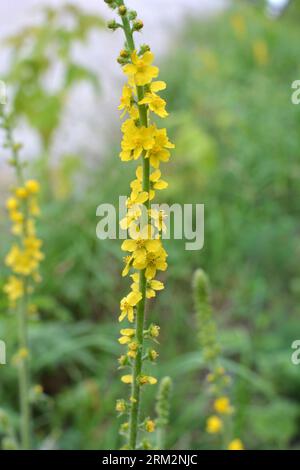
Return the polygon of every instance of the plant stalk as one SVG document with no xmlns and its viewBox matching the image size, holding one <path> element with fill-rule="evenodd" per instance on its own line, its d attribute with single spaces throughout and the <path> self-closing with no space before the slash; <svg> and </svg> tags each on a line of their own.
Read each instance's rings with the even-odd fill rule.
<svg viewBox="0 0 300 470">
<path fill-rule="evenodd" d="M 140 291 L 142 295 L 142 298 L 138 305 L 136 315 L 136 331 L 135 338 L 139 346 L 136 357 L 133 362 L 132 371 L 133 380 L 132 381 L 131 406 L 130 410 L 129 429 L 129 449 L 136 450 L 137 440 L 139 415 L 140 401 L 140 385 L 138 380 L 142 372 L 142 360 L 143 354 L 145 310 L 146 300 L 146 285 L 145 270 L 142 270 L 140 277 Z M 123 27 L 128 47 L 131 53 L 135 50 L 135 45 L 132 32 L 129 21 L 126 15 L 122 17 Z M 142 155 L 143 161 L 143 191 L 148 192 L 149 194 L 150 184 L 150 169 L 149 160 L 146 156 L 145 150 Z M 139 111 L 139 120 L 141 126 L 148 127 L 148 122 L 147 109 L 145 105 L 138 105 Z M 137 86 L 137 94 L 138 102 L 142 100 L 145 94 L 143 86 Z M 149 209 L 149 199 L 144 203 L 147 210 Z"/>
</svg>

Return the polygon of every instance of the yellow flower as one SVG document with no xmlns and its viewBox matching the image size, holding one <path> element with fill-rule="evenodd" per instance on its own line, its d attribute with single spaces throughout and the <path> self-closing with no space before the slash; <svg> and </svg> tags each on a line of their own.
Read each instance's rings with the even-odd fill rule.
<svg viewBox="0 0 300 470">
<path fill-rule="evenodd" d="M 126 216 L 120 221 L 120 226 L 123 230 L 127 230 L 133 222 L 138 220 L 140 217 L 142 213 L 141 209 L 138 203 L 128 209 Z M 147 193 L 145 193 L 146 195 L 147 198 Z"/>
<path fill-rule="evenodd" d="M 119 413 L 124 413 L 126 410 L 126 403 L 124 399 L 119 399 L 118 401 L 117 399 L 116 406 L 116 411 L 121 412 Z"/>
<path fill-rule="evenodd" d="M 214 415 L 210 417 L 209 417 L 207 421 L 206 427 L 206 431 L 211 434 L 215 434 L 220 432 L 221 431 L 223 427 L 223 423 L 221 419 L 218 416 Z"/>
<path fill-rule="evenodd" d="M 161 232 L 166 232 L 167 228 L 164 221 L 167 217 L 167 216 L 163 210 L 159 210 L 159 211 L 154 209 L 150 209 L 150 216 L 154 221 L 154 225 L 160 233 Z"/>
<path fill-rule="evenodd" d="M 148 281 L 154 278 L 157 270 L 166 271 L 167 267 L 166 259 L 167 255 L 164 249 L 162 248 L 158 251 L 152 252 L 148 252 L 143 255 L 141 253 L 139 257 L 134 259 L 133 263 L 133 267 L 141 270 L 145 269 L 145 276 Z"/>
<path fill-rule="evenodd" d="M 246 25 L 244 17 L 240 14 L 236 14 L 232 16 L 231 21 L 232 28 L 234 29 L 235 34 L 239 37 L 241 37 L 245 35 L 246 31 Z"/>
<path fill-rule="evenodd" d="M 24 292 L 24 288 L 23 281 L 14 276 L 10 276 L 7 283 L 5 285 L 3 289 L 5 293 L 6 293 L 8 297 L 10 302 L 11 302 L 13 306 L 17 300 L 23 296 Z"/>
<path fill-rule="evenodd" d="M 151 338 L 157 338 L 159 336 L 160 328 L 158 325 L 152 324 L 151 324 L 149 328 L 149 334 Z"/>
<path fill-rule="evenodd" d="M 149 384 L 153 385 L 157 383 L 157 379 L 151 376 L 143 375 L 141 375 L 138 380 L 141 386 L 142 385 Z"/>
<path fill-rule="evenodd" d="M 33 391 L 35 395 L 41 395 L 43 392 L 43 386 L 39 384 L 38 384 L 33 387 Z"/>
<path fill-rule="evenodd" d="M 124 263 L 125 261 L 125 266 L 122 272 L 122 277 L 128 276 L 127 275 L 131 267 L 133 260 L 133 256 L 131 255 L 132 256 L 127 256 L 123 258 Z"/>
<path fill-rule="evenodd" d="M 126 384 L 131 384 L 133 380 L 133 379 L 132 375 L 125 375 L 121 377 L 121 381 Z"/>
<path fill-rule="evenodd" d="M 10 213 L 10 217 L 13 222 L 18 223 L 22 223 L 24 219 L 24 217 L 22 213 L 18 211 L 14 210 L 13 209 Z"/>
<path fill-rule="evenodd" d="M 25 187 L 30 194 L 35 194 L 39 193 L 40 189 L 40 184 L 35 180 L 29 180 L 25 183 Z"/>
<path fill-rule="evenodd" d="M 120 154 L 121 161 L 129 161 L 133 159 L 136 160 L 140 157 L 143 151 L 147 151 L 151 149 L 155 143 L 154 138 L 155 130 L 154 126 L 146 127 L 145 126 L 137 127 L 133 119 L 129 119 L 123 123 L 122 128 L 124 133 L 121 145 L 122 150 Z"/>
<path fill-rule="evenodd" d="M 146 292 L 146 296 L 148 299 L 152 298 L 156 296 L 156 291 L 165 289 L 164 288 L 164 284 L 161 282 L 157 280 L 151 279 L 153 280 L 147 280 Z M 134 291 L 139 291 L 139 273 L 135 273 L 131 275 L 131 277 L 134 281 L 131 285 L 131 289 Z"/>
<path fill-rule="evenodd" d="M 158 352 L 153 349 L 149 351 L 149 357 L 151 361 L 155 361 L 159 355 Z"/>
<path fill-rule="evenodd" d="M 148 253 L 160 253 L 162 248 L 161 247 L 161 241 L 150 239 L 145 237 L 151 237 L 151 233 L 149 233 L 149 226 L 144 227 L 140 232 L 136 232 L 136 226 L 133 230 L 133 226 L 131 226 L 130 233 L 134 239 L 129 239 L 124 241 L 121 247 L 122 251 L 128 251 L 133 253 L 133 265 L 135 265 L 135 262 L 142 262 L 145 260 Z"/>
<path fill-rule="evenodd" d="M 119 110 L 123 110 L 123 112 L 121 116 L 121 119 L 125 114 L 127 111 L 132 119 L 137 119 L 139 115 L 138 109 L 134 106 L 133 90 L 132 89 L 129 85 L 124 85 L 122 94 L 119 107 L 118 108 Z"/>
<path fill-rule="evenodd" d="M 164 118 L 168 116 L 168 113 L 165 108 L 166 106 L 166 101 L 156 94 L 154 93 L 146 93 L 144 98 L 140 101 L 139 102 L 140 105 L 148 105 L 149 109 L 160 117 Z"/>
<path fill-rule="evenodd" d="M 137 208 L 138 205 L 142 204 L 147 201 L 149 196 L 147 192 L 144 191 L 140 192 L 136 191 L 132 191 L 132 192 L 129 198 L 127 199 L 126 204 L 127 208 L 130 209 Z"/>
<path fill-rule="evenodd" d="M 244 450 L 244 446 L 241 440 L 237 438 L 230 442 L 228 446 L 228 450 Z"/>
<path fill-rule="evenodd" d="M 145 430 L 150 433 L 154 432 L 155 430 L 155 422 L 152 420 L 148 419 L 147 421 L 146 419 L 145 426 Z"/>
<path fill-rule="evenodd" d="M 121 315 L 120 314 L 119 319 L 120 323 L 127 315 L 129 321 L 133 323 L 134 317 L 134 307 L 138 304 L 142 297 L 142 294 L 139 292 L 130 292 L 127 296 L 122 299 L 120 303 Z"/>
<path fill-rule="evenodd" d="M 12 360 L 13 364 L 15 364 L 17 365 L 22 361 L 28 358 L 29 354 L 29 353 L 28 349 L 24 348 L 20 348 L 17 353 L 13 356 Z"/>
<path fill-rule="evenodd" d="M 263 66 L 268 64 L 269 60 L 269 53 L 268 46 L 266 42 L 262 40 L 255 40 L 252 47 L 253 51 L 254 58 L 257 64 Z"/>
<path fill-rule="evenodd" d="M 163 81 L 155 81 L 151 83 L 149 87 L 151 93 L 156 93 L 165 89 L 166 89 L 166 83 Z"/>
<path fill-rule="evenodd" d="M 150 182 L 150 187 L 149 198 L 150 202 L 155 196 L 155 190 L 162 190 L 167 188 L 169 184 L 165 181 L 160 179 L 161 178 L 161 174 L 160 170 L 157 169 L 157 170 L 150 174 L 149 178 Z M 142 166 L 138 166 L 136 171 L 136 175 L 137 179 L 131 182 L 131 188 L 133 192 L 142 192 L 143 170 Z"/>
<path fill-rule="evenodd" d="M 16 189 L 15 193 L 17 198 L 21 199 L 25 199 L 27 198 L 29 193 L 28 193 L 27 189 L 23 187 L 20 187 Z"/>
<path fill-rule="evenodd" d="M 127 344 L 131 342 L 133 340 L 131 339 L 135 334 L 135 329 L 131 328 L 126 328 L 128 329 L 121 329 L 120 333 L 121 333 L 122 336 L 119 339 L 119 343 L 122 344 Z"/>
<path fill-rule="evenodd" d="M 158 67 L 153 66 L 151 65 L 154 59 L 154 55 L 149 51 L 145 52 L 140 58 L 135 50 L 131 56 L 132 64 L 128 64 L 123 67 L 124 72 L 129 78 L 133 78 L 134 81 L 137 86 L 143 86 L 150 83 L 152 80 L 158 76 L 159 71 Z"/>
<path fill-rule="evenodd" d="M 16 198 L 12 197 L 10 197 L 6 202 L 6 207 L 9 211 L 13 211 L 17 209 L 19 204 Z"/>
<path fill-rule="evenodd" d="M 233 408 L 231 406 L 228 397 L 223 397 L 217 398 L 214 402 L 214 407 L 215 411 L 221 414 L 230 414 L 233 412 Z"/>
<path fill-rule="evenodd" d="M 154 136 L 154 144 L 151 148 L 147 153 L 146 157 L 150 158 L 150 164 L 155 168 L 159 168 L 160 162 L 168 162 L 170 157 L 170 153 L 168 149 L 175 148 L 175 145 L 170 142 L 168 138 L 166 129 L 156 129 Z"/>
</svg>

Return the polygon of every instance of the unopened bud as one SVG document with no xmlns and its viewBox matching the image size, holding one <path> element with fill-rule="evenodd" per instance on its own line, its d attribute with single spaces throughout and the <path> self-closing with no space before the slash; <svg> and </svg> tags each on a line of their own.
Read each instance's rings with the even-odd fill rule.
<svg viewBox="0 0 300 470">
<path fill-rule="evenodd" d="M 128 63 L 128 59 L 122 58 L 120 55 L 117 59 L 117 62 L 122 65 L 124 65 Z"/>
<path fill-rule="evenodd" d="M 146 44 L 142 44 L 144 45 L 141 45 L 140 50 L 140 55 L 143 55 L 145 52 L 150 51 L 150 46 Z"/>
<path fill-rule="evenodd" d="M 116 7 L 115 0 L 105 0 L 103 1 L 111 7 L 114 8 Z"/>
<path fill-rule="evenodd" d="M 133 31 L 138 31 L 142 30 L 142 29 L 144 25 L 142 21 L 140 20 L 136 20 L 135 22 L 134 20 L 133 27 Z"/>
<path fill-rule="evenodd" d="M 134 21 L 137 17 L 137 12 L 133 10 L 131 10 L 130 12 L 129 10 L 128 16 L 129 20 Z"/>
<path fill-rule="evenodd" d="M 125 49 L 124 49 L 120 51 L 120 57 L 123 58 L 128 58 L 130 54 L 129 51 L 128 51 Z"/>
<path fill-rule="evenodd" d="M 119 27 L 118 23 L 114 20 L 110 20 L 107 24 L 107 27 L 112 30 L 114 31 L 118 29 Z"/>
<path fill-rule="evenodd" d="M 126 15 L 127 11 L 127 9 L 125 5 L 121 5 L 118 9 L 118 12 L 120 16 L 122 16 Z"/>
</svg>

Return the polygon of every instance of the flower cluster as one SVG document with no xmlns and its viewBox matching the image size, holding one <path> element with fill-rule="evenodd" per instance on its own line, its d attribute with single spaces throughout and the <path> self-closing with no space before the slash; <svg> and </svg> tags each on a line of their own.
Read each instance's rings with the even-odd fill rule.
<svg viewBox="0 0 300 470">
<path fill-rule="evenodd" d="M 20 186 L 14 189 L 11 197 L 7 200 L 6 205 L 12 225 L 12 233 L 16 236 L 16 241 L 12 246 L 5 260 L 6 265 L 11 269 L 12 273 L 4 287 L 4 290 L 8 297 L 11 306 L 15 307 L 16 303 L 25 293 L 25 284 L 27 284 L 27 290 L 32 290 L 32 286 L 33 282 L 39 282 L 40 278 L 39 271 L 39 265 L 44 256 L 41 251 L 42 241 L 36 237 L 35 219 L 39 214 L 39 209 L 37 201 L 37 196 L 40 190 L 38 181 L 33 180 L 29 180 Z"/>
<path fill-rule="evenodd" d="M 112 9 L 117 11 L 122 23 L 110 20 L 108 27 L 113 30 L 120 28 L 124 31 L 126 41 L 118 59 L 127 78 L 127 82 L 123 88 L 119 109 L 125 119 L 121 127 L 123 135 L 121 145 L 120 159 L 124 162 L 137 162 L 135 178 L 130 185 L 131 192 L 127 199 L 127 212 L 120 224 L 122 229 L 127 230 L 129 237 L 123 243 L 121 248 L 126 253 L 122 275 L 131 277 L 131 291 L 121 300 L 119 322 L 129 321 L 129 328 L 122 328 L 119 342 L 126 347 L 126 352 L 119 359 L 120 367 L 129 367 L 132 373 L 121 376 L 122 383 L 131 384 L 131 395 L 128 405 L 122 400 L 117 402 L 117 409 L 120 413 L 129 412 L 130 422 L 123 425 L 122 430 L 129 433 L 129 448 L 136 448 L 137 423 L 140 394 L 141 385 L 157 383 L 156 378 L 143 374 L 142 365 L 145 360 L 155 361 L 158 354 L 151 344 L 146 351 L 144 347 L 144 340 L 156 341 L 160 328 L 154 324 L 145 329 L 144 318 L 146 300 L 155 297 L 157 292 L 164 288 L 163 283 L 156 278 L 159 273 L 167 270 L 167 254 L 162 244 L 161 237 L 166 228 L 164 211 L 151 208 L 150 202 L 155 198 L 156 192 L 168 188 L 168 183 L 162 179 L 161 164 L 170 161 L 170 151 L 174 146 L 169 139 L 165 128 L 159 128 L 154 117 L 167 118 L 166 101 L 158 94 L 165 89 L 167 84 L 157 79 L 159 74 L 159 68 L 153 64 L 154 56 L 149 47 L 144 45 L 137 49 L 134 42 L 133 33 L 143 28 L 143 22 L 137 19 L 137 13 L 128 9 L 122 0 L 104 0 Z M 148 418 L 140 427 L 149 432 L 154 431 L 154 422 Z"/>
</svg>

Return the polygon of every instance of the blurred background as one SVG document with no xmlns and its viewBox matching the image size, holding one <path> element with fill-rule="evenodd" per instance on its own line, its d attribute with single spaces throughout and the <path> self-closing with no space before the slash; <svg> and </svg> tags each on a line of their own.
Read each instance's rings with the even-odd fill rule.
<svg viewBox="0 0 300 470">
<path fill-rule="evenodd" d="M 171 138 L 176 144 L 171 163 L 164 168 L 169 187 L 160 198 L 160 202 L 205 203 L 205 247 L 199 252 L 185 251 L 183 241 L 168 241 L 169 269 L 164 278 L 167 287 L 152 304 L 151 315 L 161 326 L 160 357 L 154 373 L 159 377 L 170 374 L 174 383 L 167 448 L 207 449 L 216 447 L 213 439 L 205 433 L 205 421 L 211 406 L 204 387 L 205 365 L 195 329 L 192 283 L 193 272 L 201 266 L 210 277 L 215 318 L 224 364 L 232 376 L 231 399 L 235 408 L 233 428 L 248 449 L 300 449 L 300 367 L 291 363 L 291 343 L 300 337 L 299 311 L 300 289 L 299 254 L 300 165 L 299 148 L 300 107 L 291 103 L 291 83 L 300 78 L 299 45 L 300 4 L 296 1 L 154 0 L 150 2 L 133 0 L 127 4 L 136 9 L 146 25 L 138 41 L 150 43 L 168 87 L 165 93 L 170 116 L 166 122 Z M 117 203 L 119 195 L 127 194 L 134 167 L 119 162 L 120 120 L 117 108 L 124 78 L 116 59 L 124 41 L 120 32 L 110 33 L 104 23 L 113 16 L 103 1 L 11 0 L 0 4 L 1 28 L 0 79 L 6 81 L 9 105 L 15 110 L 17 126 L 15 136 L 24 143 L 23 157 L 29 161 L 28 173 L 42 182 L 42 215 L 39 221 L 39 233 L 44 242 L 45 260 L 42 265 L 43 280 L 34 297 L 39 310 L 30 319 L 32 382 L 43 386 L 44 393 L 34 405 L 35 448 L 112 449 L 120 447 L 119 424 L 114 411 L 115 400 L 127 394 L 127 388 L 120 383 L 116 363 L 121 350 L 118 344 L 118 304 L 129 285 L 121 278 L 122 254 L 119 241 L 99 241 L 96 237 L 96 207 L 103 202 Z M 8 365 L 0 367 L 0 406 L 16 426 L 18 418 L 17 373 L 10 360 L 17 348 L 16 321 L 3 293 L 0 297 L 0 338 L 7 342 Z M 6 163 L 7 153 L 2 149 L 0 163 L 0 254 L 2 260 L 10 245 L 9 224 L 4 207 L 14 176 Z M 153 394 L 152 389 L 144 395 L 146 409 L 151 413 Z M 9 273 L 1 262 L 0 289 Z"/>
</svg>

